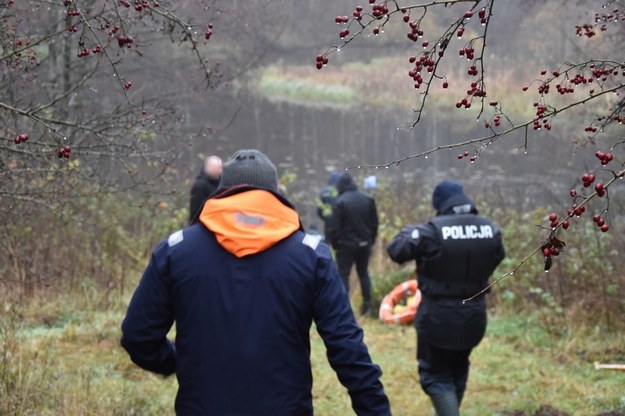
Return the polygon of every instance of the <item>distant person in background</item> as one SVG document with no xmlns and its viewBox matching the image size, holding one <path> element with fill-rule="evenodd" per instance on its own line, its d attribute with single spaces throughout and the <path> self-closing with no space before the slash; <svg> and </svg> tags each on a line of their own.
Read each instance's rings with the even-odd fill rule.
<svg viewBox="0 0 625 416">
<path fill-rule="evenodd" d="M 349 294 L 349 276 L 353 265 L 355 264 L 360 283 L 363 300 L 361 314 L 368 315 L 372 314 L 371 303 L 371 284 L 368 267 L 373 245 L 377 237 L 378 225 L 378 215 L 375 200 L 370 196 L 358 190 L 357 186 L 349 173 L 345 173 L 340 176 L 337 185 L 338 195 L 332 209 L 332 214 L 328 223 L 328 232 L 329 239 L 336 250 L 336 259 L 339 273 L 347 291 Z"/>
<path fill-rule="evenodd" d="M 189 223 L 192 223 L 198 216 L 205 202 L 213 192 L 215 192 L 218 188 L 222 171 L 222 161 L 220 157 L 213 155 L 205 159 L 204 164 L 200 173 L 196 178 L 192 186 L 190 193 Z"/>
<path fill-rule="evenodd" d="M 327 231 L 327 223 L 332 213 L 332 207 L 338 195 L 338 192 L 336 186 L 341 175 L 339 172 L 332 172 L 328 180 L 327 185 L 320 190 L 317 200 L 317 214 L 324 224 L 324 228 L 323 232 L 327 243 L 332 243 L 328 240 Z"/>
<path fill-rule="evenodd" d="M 479 216 L 474 203 L 464 194 L 462 185 L 455 181 L 446 180 L 436 185 L 431 202 L 437 213 L 436 217 L 427 223 L 405 226 L 387 248 L 388 254 L 396 262 L 416 261 L 419 287 L 423 297 L 419 306 L 415 323 L 417 334 L 417 356 L 421 386 L 432 400 L 437 416 L 458 416 L 460 407 L 466 387 L 470 365 L 469 356 L 473 348 L 478 345 L 485 333 L 487 322 L 487 307 L 484 295 L 467 303 L 461 302 L 487 287 L 489 278 L 497 266 L 506 255 L 499 230 L 489 219 Z"/>
<path fill-rule="evenodd" d="M 324 343 L 327 359 L 350 395 L 354 412 L 360 416 L 391 416 L 390 405 L 380 380 L 380 368 L 372 362 L 328 247 L 303 231 L 298 213 L 278 191 L 276 168 L 266 155 L 256 150 L 239 150 L 225 163 L 219 190 L 205 204 L 197 222 L 171 235 L 158 244 L 132 298 L 122 325 L 122 344 L 135 364 L 146 370 L 167 376 L 176 373 L 179 387 L 175 407 L 178 416 L 203 415 L 313 416 L 313 407 L 310 338 L 312 322 Z M 169 341 L 167 335 L 174 322 L 176 327 L 175 341 Z"/>
</svg>

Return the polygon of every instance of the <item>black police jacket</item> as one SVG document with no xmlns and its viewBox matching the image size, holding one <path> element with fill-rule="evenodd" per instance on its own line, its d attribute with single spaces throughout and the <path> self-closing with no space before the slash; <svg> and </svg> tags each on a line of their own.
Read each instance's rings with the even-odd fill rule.
<svg viewBox="0 0 625 416">
<path fill-rule="evenodd" d="M 505 256 L 500 230 L 489 219 L 471 213 L 439 215 L 426 224 L 405 226 L 386 249 L 393 261 L 400 263 L 415 259 L 417 265 L 419 286 L 424 298 L 417 315 L 416 325 L 420 336 L 425 336 L 431 344 L 450 349 L 467 349 L 477 345 L 483 336 L 486 325 L 486 304 L 483 298 L 464 304 L 461 300 L 480 291 L 487 285 L 490 275 Z"/>
</svg>

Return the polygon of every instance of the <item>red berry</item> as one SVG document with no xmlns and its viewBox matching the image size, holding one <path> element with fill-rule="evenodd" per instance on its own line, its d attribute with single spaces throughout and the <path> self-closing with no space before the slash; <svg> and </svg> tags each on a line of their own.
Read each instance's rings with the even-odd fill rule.
<svg viewBox="0 0 625 416">
<path fill-rule="evenodd" d="M 546 258 L 547 257 L 551 255 L 551 249 L 549 247 L 545 247 L 543 250 L 543 254 Z"/>
<path fill-rule="evenodd" d="M 598 227 L 602 227 L 605 223 L 605 220 L 603 218 L 599 218 L 596 222 L 596 224 Z"/>
<path fill-rule="evenodd" d="M 603 224 L 605 225 L 602 225 L 600 229 L 601 229 L 602 232 L 607 232 L 609 229 L 609 225 L 607 224 Z"/>
<path fill-rule="evenodd" d="M 554 256 L 558 256 L 560 252 L 558 248 L 556 247 L 551 247 L 550 250 L 550 254 Z"/>
<path fill-rule="evenodd" d="M 599 182 L 599 183 L 596 184 L 594 188 L 598 193 L 604 190 L 604 188 L 603 184 Z"/>
<path fill-rule="evenodd" d="M 577 191 L 575 189 L 571 189 L 570 194 L 571 197 L 576 197 L 577 195 Z"/>
<path fill-rule="evenodd" d="M 549 220 L 552 221 L 556 221 L 558 217 L 557 214 L 553 213 L 549 215 Z"/>
<path fill-rule="evenodd" d="M 449 84 L 449 83 L 445 81 L 442 85 L 443 88 L 446 89 L 448 88 Z"/>
<path fill-rule="evenodd" d="M 468 11 L 464 14 L 464 18 L 469 19 L 473 16 L 473 15 L 472 11 Z"/>
<path fill-rule="evenodd" d="M 562 223 L 562 228 L 565 230 L 569 228 L 570 224 L 568 220 L 564 220 Z"/>
</svg>

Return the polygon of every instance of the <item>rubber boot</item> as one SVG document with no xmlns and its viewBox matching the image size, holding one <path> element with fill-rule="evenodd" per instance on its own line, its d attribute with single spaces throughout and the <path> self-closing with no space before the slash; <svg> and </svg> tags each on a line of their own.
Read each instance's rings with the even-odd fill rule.
<svg viewBox="0 0 625 416">
<path fill-rule="evenodd" d="M 455 392 L 451 391 L 449 392 L 441 393 L 430 397 L 436 412 L 436 416 L 460 416 L 459 409 L 458 399 Z"/>
</svg>

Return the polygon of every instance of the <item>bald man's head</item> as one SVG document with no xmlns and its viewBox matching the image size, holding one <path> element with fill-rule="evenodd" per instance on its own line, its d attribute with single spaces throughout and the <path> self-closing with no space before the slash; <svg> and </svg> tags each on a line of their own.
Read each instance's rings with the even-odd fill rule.
<svg viewBox="0 0 625 416">
<path fill-rule="evenodd" d="M 209 178 L 214 179 L 218 179 L 221 177 L 222 169 L 222 159 L 219 157 L 214 155 L 205 159 L 204 169 L 205 173 Z"/>
</svg>

